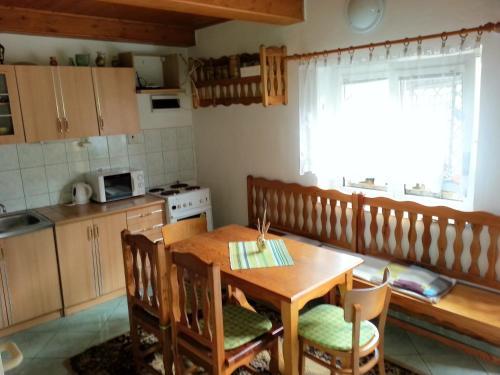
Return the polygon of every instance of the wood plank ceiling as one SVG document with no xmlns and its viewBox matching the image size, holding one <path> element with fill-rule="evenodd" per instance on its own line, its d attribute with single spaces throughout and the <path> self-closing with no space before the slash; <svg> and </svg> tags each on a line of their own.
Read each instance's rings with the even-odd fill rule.
<svg viewBox="0 0 500 375">
<path fill-rule="evenodd" d="M 187 47 L 195 44 L 195 30 L 208 26 L 234 19 L 279 24 L 290 24 L 303 21 L 303 0 L 131 0 L 0 0 L 0 32 L 18 33 L 36 35 L 82 38 L 101 40 L 120 41 Z"/>
</svg>

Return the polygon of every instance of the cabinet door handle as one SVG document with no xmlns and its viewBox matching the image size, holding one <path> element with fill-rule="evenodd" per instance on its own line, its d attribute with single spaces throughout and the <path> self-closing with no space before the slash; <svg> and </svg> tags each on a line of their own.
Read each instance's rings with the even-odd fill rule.
<svg viewBox="0 0 500 375">
<path fill-rule="evenodd" d="M 100 115 L 99 114 L 98 120 L 99 126 L 101 130 L 104 130 L 104 121 L 102 116 Z"/>
<path fill-rule="evenodd" d="M 69 132 L 69 123 L 66 117 L 64 117 L 63 120 L 65 127 L 65 132 Z"/>
<path fill-rule="evenodd" d="M 61 118 L 57 118 L 57 129 L 59 134 L 63 134 L 63 127 Z"/>
<path fill-rule="evenodd" d="M 94 238 L 97 239 L 99 238 L 99 230 L 98 225 L 94 224 L 94 230 L 93 235 L 94 233 Z"/>
<path fill-rule="evenodd" d="M 87 228 L 87 232 L 88 240 L 91 241 L 93 237 L 92 233 L 92 229 L 91 226 L 88 226 Z"/>
<path fill-rule="evenodd" d="M 4 250 L 2 246 L 0 249 L 0 261 L 1 261 L 3 262 L 5 257 L 4 256 Z"/>
</svg>

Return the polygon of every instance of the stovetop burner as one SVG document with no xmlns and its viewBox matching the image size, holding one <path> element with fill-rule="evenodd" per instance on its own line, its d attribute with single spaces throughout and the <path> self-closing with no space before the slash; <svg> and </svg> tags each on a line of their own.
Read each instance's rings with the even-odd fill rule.
<svg viewBox="0 0 500 375">
<path fill-rule="evenodd" d="M 173 189 L 175 190 L 167 190 L 160 193 L 160 195 L 165 196 L 169 196 L 177 194 L 181 193 L 179 192 L 181 191 L 177 190 Z"/>
<path fill-rule="evenodd" d="M 189 186 L 185 188 L 186 191 L 199 190 L 200 188 L 200 186 Z"/>
<path fill-rule="evenodd" d="M 149 191 L 149 193 L 157 193 L 162 192 L 166 189 L 162 188 L 151 188 Z"/>
<path fill-rule="evenodd" d="M 170 184 L 170 188 L 175 189 L 185 188 L 189 186 L 189 185 L 185 183 L 180 183 L 178 180 L 175 184 L 171 185 Z"/>
</svg>

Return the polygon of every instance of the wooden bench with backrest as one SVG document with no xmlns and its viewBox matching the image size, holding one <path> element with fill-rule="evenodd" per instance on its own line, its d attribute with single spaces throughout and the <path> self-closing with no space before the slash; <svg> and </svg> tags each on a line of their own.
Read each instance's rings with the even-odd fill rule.
<svg viewBox="0 0 500 375">
<path fill-rule="evenodd" d="M 262 217 L 265 205 L 273 229 L 314 239 L 344 250 L 421 266 L 437 273 L 455 278 L 458 282 L 449 293 L 433 304 L 397 291 L 392 294 L 391 310 L 404 313 L 435 325 L 500 348 L 500 249 L 499 245 L 500 217 L 486 212 L 463 212 L 445 207 L 430 207 L 411 202 L 401 202 L 386 198 L 369 198 L 359 194 L 344 194 L 335 190 L 327 190 L 249 176 L 247 180 L 248 214 L 249 225 L 254 227 L 258 217 Z M 500 356 L 442 334 L 438 334 L 425 325 L 412 324 L 394 313 L 390 320 L 416 333 L 425 335 L 485 359 L 500 363 Z M 363 287 L 371 286 L 369 282 L 355 278 L 355 285 Z"/>
</svg>

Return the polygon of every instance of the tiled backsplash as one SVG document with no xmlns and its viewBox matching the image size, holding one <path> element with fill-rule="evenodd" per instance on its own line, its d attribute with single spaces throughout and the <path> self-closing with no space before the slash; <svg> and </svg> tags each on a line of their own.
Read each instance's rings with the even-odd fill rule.
<svg viewBox="0 0 500 375">
<path fill-rule="evenodd" d="M 83 146 L 80 140 L 48 142 L 35 144 L 0 145 L 0 202 L 6 206 L 8 211 L 12 211 L 43 206 L 71 201 L 71 188 L 74 182 L 83 181 L 86 172 L 103 168 L 128 167 L 144 170 L 147 186 L 161 185 L 179 180 L 186 180 L 196 178 L 192 126 L 144 130 L 131 138 L 124 135 L 88 138 L 89 144 Z"/>
</svg>

